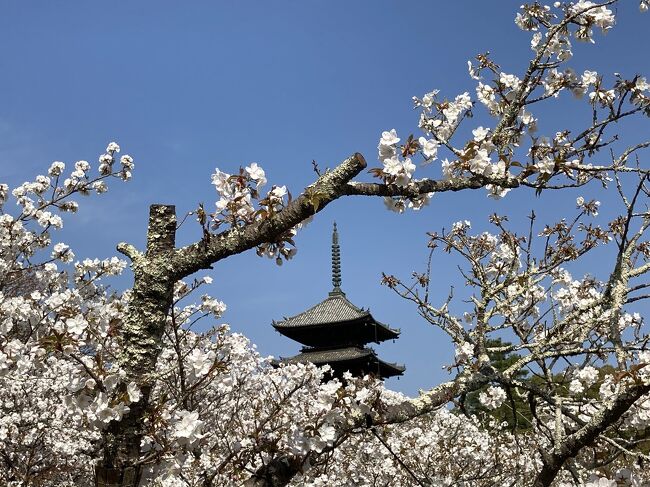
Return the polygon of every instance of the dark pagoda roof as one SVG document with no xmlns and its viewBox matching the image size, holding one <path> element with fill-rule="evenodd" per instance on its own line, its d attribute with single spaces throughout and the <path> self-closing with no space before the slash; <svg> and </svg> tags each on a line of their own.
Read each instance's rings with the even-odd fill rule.
<svg viewBox="0 0 650 487">
<path fill-rule="evenodd" d="M 278 330 L 290 328 L 297 328 L 330 325 L 338 323 L 361 321 L 367 323 L 372 323 L 382 330 L 381 332 L 382 340 L 397 338 L 400 333 L 400 329 L 394 329 L 374 319 L 369 311 L 357 307 L 347 299 L 344 293 L 340 292 L 335 293 L 333 292 L 323 301 L 303 312 L 292 317 L 286 318 L 279 322 L 274 322 L 273 325 Z"/>
<path fill-rule="evenodd" d="M 335 340 L 353 343 L 379 342 L 397 338 L 400 333 L 400 329 L 394 329 L 374 319 L 368 310 L 364 310 L 357 307 L 348 300 L 343 292 L 339 291 L 330 293 L 326 299 L 305 311 L 299 314 L 279 322 L 273 322 L 274 328 L 281 333 L 305 345 L 327 345 L 330 340 Z"/>
<path fill-rule="evenodd" d="M 374 353 L 371 349 L 364 347 L 354 347 L 324 349 L 311 349 L 303 347 L 300 354 L 285 360 L 288 362 L 304 362 L 309 361 L 317 364 L 337 361 L 357 359 L 374 355 Z"/>
<path fill-rule="evenodd" d="M 348 300 L 343 292 L 335 293 L 333 292 L 323 301 L 303 312 L 290 318 L 286 318 L 282 321 L 274 324 L 275 328 L 282 328 L 312 326 L 322 324 L 356 320 L 365 318 L 371 315 L 369 312 L 357 307 Z"/>
<path fill-rule="evenodd" d="M 340 251 L 336 224 L 334 224 L 332 239 L 332 279 L 333 289 L 324 300 L 301 313 L 278 322 L 273 321 L 273 327 L 282 334 L 304 345 L 301 353 L 293 357 L 280 360 L 286 363 L 310 362 L 319 365 L 329 364 L 332 368 L 332 375 L 340 376 L 347 371 L 355 375 L 374 374 L 383 378 L 403 374 L 405 367 L 385 362 L 379 359 L 374 351 L 363 346 L 371 342 L 379 343 L 385 340 L 398 338 L 400 331 L 375 320 L 368 310 L 357 307 L 348 300 L 341 287 Z"/>
<path fill-rule="evenodd" d="M 290 363 L 305 363 L 310 362 L 318 366 L 326 364 L 330 365 L 334 371 L 340 374 L 348 370 L 354 373 L 357 370 L 362 370 L 367 373 L 374 373 L 384 378 L 403 374 L 405 367 L 401 365 L 383 361 L 379 359 L 374 350 L 366 347 L 362 347 L 352 346 L 353 347 L 324 349 L 320 348 L 315 349 L 303 348 L 300 354 L 293 357 L 282 359 L 283 362 Z"/>
</svg>

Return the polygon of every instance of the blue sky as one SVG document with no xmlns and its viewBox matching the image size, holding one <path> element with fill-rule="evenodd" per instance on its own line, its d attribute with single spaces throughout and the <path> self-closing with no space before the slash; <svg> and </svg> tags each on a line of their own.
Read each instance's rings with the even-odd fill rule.
<svg viewBox="0 0 650 487">
<path fill-rule="evenodd" d="M 78 257 L 111 257 L 119 240 L 143 246 L 149 203 L 175 204 L 180 216 L 203 202 L 209 208 L 217 198 L 209 179 L 216 166 L 229 173 L 254 161 L 265 167 L 270 184 L 286 184 L 295 195 L 314 179 L 310 161 L 316 160 L 321 168 L 332 167 L 355 151 L 363 152 L 371 167 L 376 165 L 376 144 L 381 131 L 396 128 L 402 136 L 417 132 L 417 114 L 412 110 L 411 97 L 437 88 L 447 97 L 475 89 L 467 74 L 466 61 L 488 50 L 505 71 L 521 74 L 530 55 L 529 34 L 519 31 L 512 21 L 521 0 L 434 2 L 404 0 L 183 2 L 141 0 L 135 2 L 38 1 L 25 3 L 0 0 L 0 179 L 14 185 L 46 171 L 51 161 L 95 160 L 108 142 L 115 139 L 136 161 L 133 182 L 113 185 L 107 195 L 83 201 L 79 215 L 68 219 L 61 238 L 72 245 Z M 411 394 L 447 378 L 441 367 L 454 353 L 444 336 L 418 317 L 414 309 L 379 284 L 382 271 L 404 277 L 423 268 L 427 256 L 425 231 L 439 230 L 460 219 L 470 219 L 480 231 L 491 212 L 508 213 L 516 227 L 534 207 L 542 223 L 575 206 L 575 192 L 540 197 L 524 190 L 495 203 L 481 192 L 437 195 L 425 211 L 404 215 L 388 214 L 380 200 L 356 198 L 341 200 L 328 207 L 298 236 L 298 256 L 282 268 L 249 252 L 216 265 L 210 292 L 230 306 L 223 320 L 255 342 L 263 354 L 291 356 L 299 346 L 273 332 L 270 321 L 298 313 L 324 298 L 330 289 L 329 256 L 331 224 L 336 219 L 341 233 L 344 290 L 356 305 L 370 308 L 376 319 L 402 329 L 400 340 L 378 347 L 383 359 L 407 364 L 406 376 L 387 385 Z M 618 7 L 618 26 L 594 46 L 576 46 L 573 65 L 578 72 L 590 67 L 604 73 L 650 73 L 646 17 L 639 15 L 637 1 L 625 0 Z M 460 300 L 463 296 L 455 262 L 440 254 L 434 261 L 435 290 L 443 301 L 454 284 Z M 550 117 L 540 128 L 552 134 L 586 115 L 566 94 L 560 109 L 539 112 Z M 199 227 L 187 223 L 179 234 L 179 244 L 198 238 Z M 624 125 L 626 139 L 637 140 L 648 126 Z M 587 261 L 582 272 L 607 272 L 597 261 Z M 479 109 L 468 129 L 490 122 Z M 128 287 L 130 276 L 117 282 L 116 287 Z"/>
</svg>

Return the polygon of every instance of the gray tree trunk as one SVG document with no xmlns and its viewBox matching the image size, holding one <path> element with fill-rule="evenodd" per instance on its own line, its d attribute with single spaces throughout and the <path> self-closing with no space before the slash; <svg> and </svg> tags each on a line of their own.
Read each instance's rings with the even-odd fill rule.
<svg viewBox="0 0 650 487">
<path fill-rule="evenodd" d="M 152 205 L 150 211 L 146 254 L 131 252 L 134 283 L 129 309 L 122 327 L 119 331 L 121 344 L 120 365 L 126 372 L 125 385 L 134 380 L 139 386 L 143 394 L 139 402 L 130 404 L 130 411 L 124 415 L 121 421 L 113 421 L 103 433 L 104 454 L 102 464 L 96 471 L 97 486 L 136 487 L 140 479 L 140 468 L 137 463 L 140 457 L 140 445 L 144 432 L 142 428 L 153 382 L 151 376 L 155 369 L 157 359 L 161 349 L 167 314 L 173 301 L 174 274 L 171 259 L 175 246 L 176 218 L 174 206 Z"/>
</svg>

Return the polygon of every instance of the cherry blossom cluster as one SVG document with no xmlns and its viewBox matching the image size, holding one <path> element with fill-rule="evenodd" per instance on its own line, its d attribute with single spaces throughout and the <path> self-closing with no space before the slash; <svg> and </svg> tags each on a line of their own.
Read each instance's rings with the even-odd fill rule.
<svg viewBox="0 0 650 487">
<path fill-rule="evenodd" d="M 523 30 L 533 32 L 531 45 L 534 55 L 527 72 L 520 75 L 505 72 L 486 54 L 477 55 L 475 62 L 468 61 L 470 77 L 478 82 L 475 89 L 476 99 L 496 121 L 493 127 L 479 126 L 472 130 L 473 138 L 457 146 L 453 141 L 461 123 L 473 115 L 475 102 L 467 91 L 451 99 L 441 99 L 438 89 L 412 99 L 420 112 L 419 127 L 426 136 L 415 139 L 412 135 L 401 145 L 395 129 L 383 132 L 379 145 L 379 159 L 383 166 L 371 172 L 390 186 L 409 187 L 421 196 L 395 196 L 386 198 L 387 208 L 401 213 L 408 208 L 418 209 L 426 203 L 431 195 L 418 190 L 418 181 L 413 177 L 417 166 L 413 161 L 416 155 L 422 155 L 424 165 L 435 161 L 443 149 L 449 156 L 441 159 L 440 169 L 443 180 L 458 186 L 479 178 L 492 198 L 503 198 L 513 186 L 523 185 L 535 187 L 548 186 L 551 180 L 557 180 L 556 186 L 581 185 L 598 176 L 588 159 L 610 146 L 617 136 L 607 130 L 614 121 L 639 113 L 650 115 L 649 83 L 641 75 L 627 80 L 616 74 L 610 85 L 595 71 L 589 69 L 577 74 L 570 66 L 564 67 L 572 57 L 571 40 L 594 42 L 594 27 L 605 34 L 616 23 L 610 1 L 602 4 L 581 0 L 577 2 L 557 2 L 552 6 L 535 3 L 523 5 L 514 22 Z M 537 134 L 539 120 L 530 112 L 530 106 L 541 101 L 558 98 L 562 91 L 570 91 L 577 99 L 586 96 L 594 114 L 585 127 L 557 132 L 554 136 Z M 624 164 L 630 153 L 624 153 L 615 164 Z M 647 2 L 643 1 L 639 5 L 642 12 L 647 10 Z"/>
<path fill-rule="evenodd" d="M 286 186 L 274 186 L 262 197 L 261 189 L 267 182 L 265 171 L 256 163 L 252 163 L 233 175 L 225 173 L 217 168 L 212 177 L 212 182 L 219 196 L 215 211 L 207 215 L 202 208 L 198 211 L 198 220 L 205 230 L 216 230 L 225 224 L 235 227 L 246 225 L 264 219 L 271 219 L 291 201 L 291 196 L 288 192 Z M 296 254 L 296 250 L 293 238 L 297 232 L 299 226 L 279 237 L 276 242 L 270 242 L 260 245 L 257 251 L 258 255 L 274 259 L 278 265 L 282 265 L 282 259 L 289 260 Z"/>
<path fill-rule="evenodd" d="M 496 430 L 488 431 L 474 418 L 470 418 L 442 409 L 432 414 L 420 417 L 406 424 L 378 427 L 371 431 L 358 432 L 341 445 L 325 465 L 314 467 L 290 485 L 338 486 L 355 485 L 405 485 L 480 486 L 506 485 L 512 483 L 523 485 L 534 473 L 537 467 L 533 453 L 536 442 L 521 438 L 518 445 L 514 436 L 505 431 Z M 404 400 L 403 396 L 386 390 L 382 396 L 386 404 L 398 403 Z"/>
<path fill-rule="evenodd" d="M 95 425 L 121 416 L 128 402 L 109 403 L 108 394 L 119 380 L 120 372 L 113 366 L 117 345 L 113 336 L 127 303 L 126 297 L 107 293 L 101 280 L 120 274 L 127 264 L 118 258 L 77 260 L 70 246 L 61 242 L 52 244 L 52 234 L 63 226 L 62 213 L 76 211 L 79 205 L 69 198 L 76 194 L 105 193 L 107 178 L 129 179 L 133 164 L 131 156 L 122 156 L 119 169 L 115 167 L 115 156 L 121 149 L 112 142 L 100 159 L 99 174 L 92 177 L 90 164 L 84 160 L 75 163 L 73 171 L 66 176 L 64 162 L 53 162 L 46 176 L 40 176 L 11 190 L 3 184 L 0 193 L 3 204 L 12 193 L 20 210 L 19 215 L 13 216 L 0 207 L 0 379 L 3 394 L 0 399 L 2 452 L 5 462 L 0 474 L 3 485 L 34 485 L 47 481 L 54 485 L 79 485 L 92 475 L 92 457 L 100 434 Z"/>
<path fill-rule="evenodd" d="M 394 128 L 389 131 L 384 131 L 378 145 L 379 157 L 383 164 L 383 168 L 373 170 L 374 174 L 382 179 L 387 184 L 394 184 L 400 187 L 408 187 L 411 183 L 413 174 L 416 168 L 410 156 L 421 150 L 425 157 L 426 164 L 437 158 L 438 142 L 432 139 L 428 141 L 423 137 L 416 141 L 411 135 L 405 145 L 398 149 L 398 144 L 400 140 Z M 388 197 L 384 198 L 385 205 L 389 210 L 401 213 L 407 208 L 417 210 L 427 205 L 434 193 L 430 192 L 419 196 L 409 198 L 399 197 Z"/>
</svg>

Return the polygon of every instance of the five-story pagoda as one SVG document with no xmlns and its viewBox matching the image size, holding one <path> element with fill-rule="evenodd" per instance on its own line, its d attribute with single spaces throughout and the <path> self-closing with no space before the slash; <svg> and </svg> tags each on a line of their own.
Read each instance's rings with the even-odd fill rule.
<svg viewBox="0 0 650 487">
<path fill-rule="evenodd" d="M 331 366 L 333 375 L 339 377 L 348 370 L 354 376 L 373 374 L 383 379 L 393 376 L 402 375 L 405 369 L 403 366 L 382 361 L 373 349 L 366 346 L 370 342 L 380 343 L 385 340 L 398 338 L 400 329 L 393 329 L 375 320 L 368 310 L 360 309 L 350 302 L 341 288 L 341 272 L 339 238 L 335 222 L 332 237 L 332 278 L 333 288 L 326 299 L 298 315 L 273 323 L 274 328 L 282 334 L 304 345 L 299 355 L 282 359 L 283 362 L 311 362 L 319 366 L 327 364 Z"/>
</svg>

